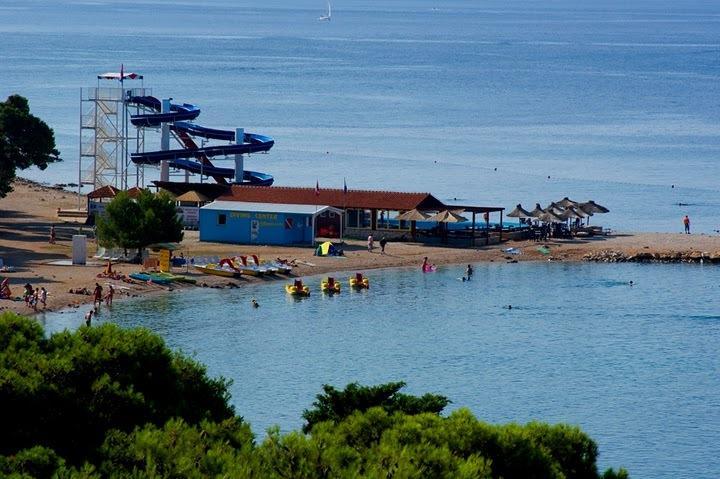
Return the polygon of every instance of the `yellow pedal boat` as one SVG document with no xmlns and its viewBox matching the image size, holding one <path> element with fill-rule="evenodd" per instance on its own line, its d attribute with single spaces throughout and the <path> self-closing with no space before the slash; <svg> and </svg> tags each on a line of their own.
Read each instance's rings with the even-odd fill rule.
<svg viewBox="0 0 720 479">
<path fill-rule="evenodd" d="M 369 279 L 361 274 L 363 273 L 356 273 L 355 277 L 349 277 L 349 283 L 351 287 L 359 289 L 369 289 Z"/>
<path fill-rule="evenodd" d="M 321 288 L 322 292 L 327 293 L 339 293 L 341 290 L 341 283 L 337 282 L 334 278 L 328 277 L 321 281 Z"/>
<path fill-rule="evenodd" d="M 286 292 L 294 296 L 305 297 L 310 295 L 310 287 L 303 285 L 302 281 L 297 280 L 292 284 L 286 284 L 285 287 Z"/>
</svg>

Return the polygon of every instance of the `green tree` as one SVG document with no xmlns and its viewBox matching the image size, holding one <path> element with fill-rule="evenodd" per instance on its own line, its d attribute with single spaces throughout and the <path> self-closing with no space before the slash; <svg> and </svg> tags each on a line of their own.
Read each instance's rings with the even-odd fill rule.
<svg viewBox="0 0 720 479">
<path fill-rule="evenodd" d="M 182 222 L 178 217 L 174 200 L 165 192 L 154 194 L 147 190 L 143 190 L 136 199 L 130 198 L 126 192 L 120 192 L 107 206 L 104 212 L 97 219 L 97 233 L 99 242 L 104 246 L 112 246 L 127 249 L 137 249 L 140 253 L 143 248 L 151 244 L 165 242 L 179 242 L 183 239 Z"/>
<path fill-rule="evenodd" d="M 226 380 L 208 378 L 202 365 L 168 350 L 161 338 L 143 329 L 123 330 L 110 324 L 46 337 L 37 322 L 5 312 L 0 317 L 0 476 L 16 479 L 41 478 L 103 479 L 108 478 L 202 478 L 211 477 L 254 478 L 381 478 L 628 479 L 627 470 L 610 470 L 597 474 L 597 446 L 592 439 L 575 426 L 538 423 L 494 425 L 479 421 L 468 409 L 460 409 L 444 417 L 438 414 L 449 401 L 441 396 L 404 397 L 400 392 L 403 382 L 367 387 L 352 383 L 341 392 L 327 385 L 315 405 L 336 398 L 323 408 L 325 418 L 314 423 L 309 434 L 295 431 L 284 434 L 275 426 L 260 443 L 256 443 L 249 425 L 230 408 Z"/>
<path fill-rule="evenodd" d="M 339 390 L 330 385 L 323 385 L 323 393 L 316 396 L 313 409 L 305 410 L 302 415 L 306 422 L 303 428 L 304 433 L 310 432 L 316 423 L 328 420 L 338 422 L 356 411 L 364 411 L 373 407 L 381 407 L 390 413 L 397 412 L 402 412 L 406 414 L 418 414 L 428 412 L 438 414 L 451 402 L 444 396 L 428 393 L 418 397 L 398 392 L 407 384 L 403 382 L 392 382 L 374 386 L 362 386 L 357 383 L 348 384 L 344 390 Z"/>
<path fill-rule="evenodd" d="M 55 142 L 53 130 L 44 122 L 30 113 L 28 100 L 20 95 L 12 95 L 4 102 L 0 102 L 0 198 L 5 197 L 12 189 L 12 183 L 16 177 L 16 170 L 35 166 L 42 170 L 46 169 L 49 163 L 60 161 L 58 157 L 59 153 L 55 148 Z"/>
<path fill-rule="evenodd" d="M 162 425 L 173 417 L 179 417 L 192 424 L 205 420 L 220 421 L 234 417 L 234 409 L 229 405 L 228 382 L 223 379 L 211 379 L 207 377 L 205 368 L 193 360 L 169 350 L 161 338 L 145 329 L 123 330 L 111 324 L 81 329 L 74 333 L 64 332 L 45 339 L 41 326 L 35 322 L 7 312 L 0 316 L 0 422 L 2 429 L 0 436 L 0 454 L 13 454 L 20 450 L 38 446 L 50 448 L 73 463 L 91 457 L 112 428 L 131 432 L 134 427 L 149 424 Z"/>
</svg>

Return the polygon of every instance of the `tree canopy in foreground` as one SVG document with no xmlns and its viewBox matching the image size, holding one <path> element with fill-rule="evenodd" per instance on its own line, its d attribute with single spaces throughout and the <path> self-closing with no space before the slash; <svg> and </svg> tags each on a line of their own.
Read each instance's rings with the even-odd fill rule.
<svg viewBox="0 0 720 479">
<path fill-rule="evenodd" d="M 209 378 L 203 365 L 169 350 L 160 337 L 143 329 L 124 330 L 110 324 L 46 337 L 37 322 L 9 313 L 0 314 L 0 425 L 0 476 L 18 478 L 194 478 L 217 477 L 246 478 L 559 478 L 628 478 L 625 470 L 597 473 L 597 444 L 577 427 L 542 423 L 491 425 L 478 420 L 465 408 L 443 417 L 439 413 L 449 401 L 437 395 L 412 396 L 399 393 L 402 382 L 366 387 L 353 383 L 341 391 L 326 385 L 313 408 L 305 413 L 307 433 L 299 431 L 283 434 L 275 427 L 258 443 L 248 424 L 230 407 L 227 380 Z"/>
<path fill-rule="evenodd" d="M 12 189 L 12 182 L 16 179 L 16 169 L 26 169 L 34 165 L 43 171 L 52 162 L 59 161 L 59 153 L 55 148 L 55 140 L 53 131 L 45 122 L 31 114 L 27 99 L 19 95 L 11 95 L 4 102 L 0 102 L 0 198 L 5 197 Z"/>
<path fill-rule="evenodd" d="M 179 242 L 183 239 L 182 223 L 178 216 L 174 200 L 166 193 L 162 192 L 154 194 L 147 190 L 142 190 L 136 199 L 131 199 L 126 192 L 119 192 L 115 198 L 107 205 L 104 212 L 97 217 L 97 234 L 100 244 L 104 246 L 141 250 L 150 244 L 169 242 Z"/>
</svg>

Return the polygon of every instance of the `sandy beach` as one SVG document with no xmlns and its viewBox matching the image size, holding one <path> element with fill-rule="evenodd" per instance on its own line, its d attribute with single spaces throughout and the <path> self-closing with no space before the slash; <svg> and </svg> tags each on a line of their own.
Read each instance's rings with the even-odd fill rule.
<svg viewBox="0 0 720 479">
<path fill-rule="evenodd" d="M 640 258 L 675 261 L 704 258 L 714 262 L 720 261 L 720 236 L 688 235 L 673 233 L 619 233 L 608 236 L 568 240 L 552 240 L 548 242 L 517 241 L 477 248 L 450 248 L 411 243 L 389 242 L 383 256 L 378 246 L 369 253 L 364 241 L 346 240 L 345 257 L 315 257 L 310 247 L 279 247 L 236 245 L 199 242 L 197 231 L 186 231 L 180 250 L 186 256 L 226 256 L 242 254 L 256 254 L 265 259 L 282 258 L 299 262 L 292 275 L 299 277 L 333 272 L 354 272 L 382 268 L 420 265 L 425 255 L 436 265 L 462 264 L 482 262 L 571 261 L 595 260 L 602 261 Z M 77 208 L 77 195 L 60 189 L 45 187 L 19 179 L 15 184 L 15 190 L 0 202 L 0 258 L 15 268 L 14 272 L 0 273 L 0 278 L 9 277 L 13 296 L 21 296 L 24 283 L 48 289 L 47 310 L 77 307 L 93 302 L 90 296 L 69 293 L 69 289 L 86 288 L 91 291 L 97 281 L 105 287 L 109 282 L 119 287 L 117 298 L 164 293 L 170 288 L 137 282 L 129 283 L 96 278 L 104 270 L 104 263 L 92 262 L 85 266 L 60 266 L 49 263 L 71 257 L 71 235 L 89 231 L 80 225 L 59 220 L 56 214 L 57 208 Z M 240 287 L 248 282 L 271 281 L 267 278 L 243 277 L 237 280 L 201 274 L 183 267 L 173 271 L 196 279 L 199 286 L 177 285 L 171 289 L 198 287 Z M 11 310 L 27 314 L 35 312 L 20 301 L 0 300 L 0 310 Z M 113 269 L 123 274 L 141 271 L 140 265 L 118 264 Z M 50 225 L 56 225 L 57 239 L 55 244 L 49 244 Z M 516 248 L 521 254 L 508 254 L 506 248 Z M 89 247 L 91 256 L 97 246 L 91 241 Z M 543 245 L 548 248 L 543 253 L 537 249 Z"/>
</svg>

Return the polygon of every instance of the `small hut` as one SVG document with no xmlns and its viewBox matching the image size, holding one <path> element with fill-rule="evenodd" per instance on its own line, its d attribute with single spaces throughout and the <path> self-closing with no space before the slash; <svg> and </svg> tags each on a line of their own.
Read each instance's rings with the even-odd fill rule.
<svg viewBox="0 0 720 479">
<path fill-rule="evenodd" d="M 183 223 L 183 226 L 191 228 L 197 228 L 199 224 L 199 212 L 201 207 L 211 201 L 207 196 L 194 190 L 190 190 L 177 197 L 176 200 L 179 214 Z"/>
</svg>

